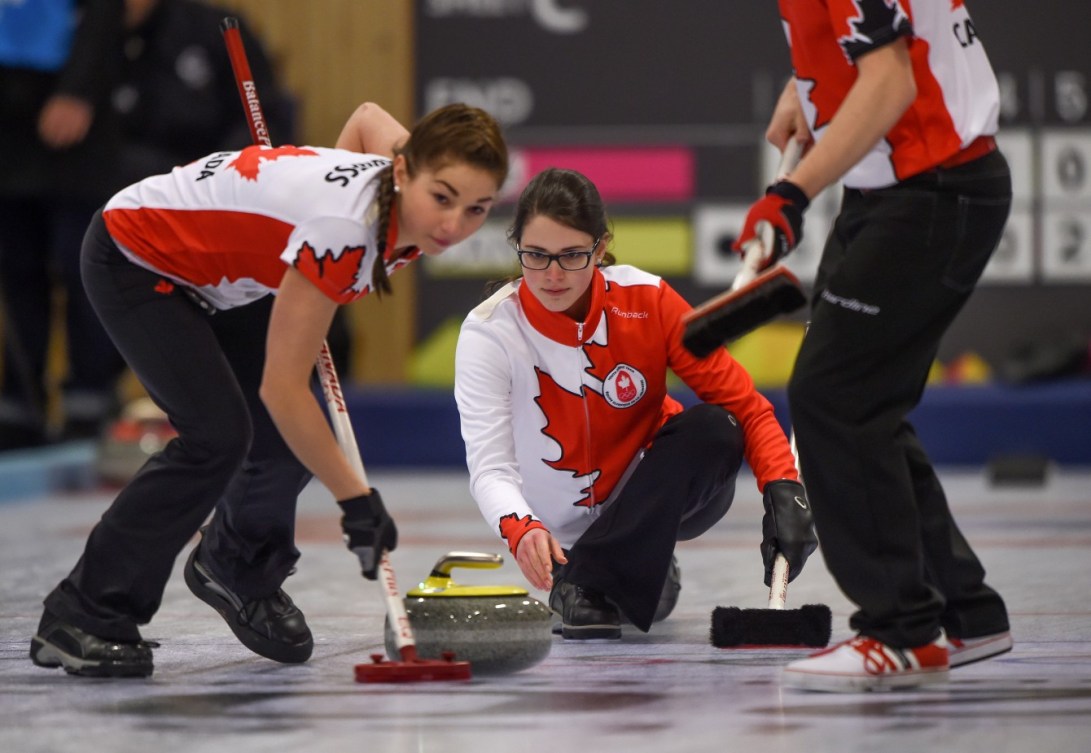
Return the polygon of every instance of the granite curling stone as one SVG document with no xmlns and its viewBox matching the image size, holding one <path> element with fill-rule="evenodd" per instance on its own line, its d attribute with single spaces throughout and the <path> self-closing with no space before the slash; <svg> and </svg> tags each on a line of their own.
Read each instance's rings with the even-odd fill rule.
<svg viewBox="0 0 1091 753">
<path fill-rule="evenodd" d="M 552 642 L 551 626 L 552 613 L 543 603 L 529 596 L 527 590 L 516 586 L 460 585 L 451 580 L 453 568 L 494 569 L 504 564 L 501 555 L 470 552 L 450 552 L 440 559 L 427 579 L 406 594 L 404 601 L 419 657 L 427 659 L 441 659 L 445 653 L 453 653 L 456 660 L 470 662 L 474 675 L 507 674 L 526 669 L 540 662 L 548 655 Z M 388 619 L 384 630 L 385 648 L 389 658 L 396 660 L 401 657 Z"/>
</svg>

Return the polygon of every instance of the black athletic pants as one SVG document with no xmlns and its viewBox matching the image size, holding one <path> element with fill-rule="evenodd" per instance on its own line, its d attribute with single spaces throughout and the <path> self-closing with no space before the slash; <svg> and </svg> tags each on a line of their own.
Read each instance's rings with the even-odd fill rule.
<svg viewBox="0 0 1091 753">
<path fill-rule="evenodd" d="M 722 518 L 733 501 L 736 477 L 743 459 L 743 434 L 734 415 L 716 405 L 700 404 L 672 417 L 662 426 L 616 499 L 568 551 L 568 564 L 559 571 L 558 578 L 605 593 L 642 632 L 650 628 L 665 582 L 676 542 L 698 537 Z"/>
<path fill-rule="evenodd" d="M 790 381 L 788 395 L 801 466 L 826 564 L 842 590 L 859 608 L 849 622 L 855 630 L 896 647 L 918 646 L 934 639 L 942 627 L 956 637 L 975 637 L 1009 628 L 1002 598 L 984 583 L 984 570 L 957 526 L 932 466 L 906 417 L 919 402 L 942 336 L 968 298 L 1000 239 L 1011 203 L 1010 173 L 1002 154 L 996 152 L 960 167 L 930 171 L 883 190 L 845 190 L 842 209 L 824 250 L 813 299 L 811 321 Z"/>
<path fill-rule="evenodd" d="M 215 507 L 217 511 L 203 540 L 217 575 L 245 601 L 275 592 L 300 556 L 293 543 L 296 497 L 310 477 L 282 439 L 258 396 L 272 296 L 233 310 L 207 315 L 178 287 L 125 259 L 108 234 L 100 214 L 96 214 L 83 244 L 82 271 L 87 293 L 106 330 L 153 400 L 165 411 L 180 435 L 149 460 L 119 494 L 92 531 L 76 567 L 45 600 L 47 610 L 92 634 L 115 640 L 139 640 L 138 625 L 148 623 L 157 610 L 175 559 Z"/>
</svg>

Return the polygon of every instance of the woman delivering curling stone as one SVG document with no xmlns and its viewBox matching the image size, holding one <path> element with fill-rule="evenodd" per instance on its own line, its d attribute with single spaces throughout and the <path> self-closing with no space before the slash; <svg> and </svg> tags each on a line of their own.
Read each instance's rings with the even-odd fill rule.
<svg viewBox="0 0 1091 753">
<path fill-rule="evenodd" d="M 97 523 L 74 570 L 50 594 L 30 651 L 34 663 L 91 676 L 148 676 L 153 671 L 152 651 L 137 629 L 156 613 L 175 558 L 214 508 L 216 512 L 184 569 L 189 589 L 222 614 L 238 638 L 254 652 L 280 662 L 305 662 L 314 645 L 303 615 L 280 587 L 300 555 L 294 545 L 295 497 L 314 473 L 345 511 L 342 523 L 367 577 L 374 578 L 379 553 L 396 545 L 396 530 L 379 497 L 350 468 L 311 389 L 313 367 L 336 308 L 372 291 L 389 291 L 388 275 L 422 255 L 436 255 L 475 232 L 486 218 L 507 171 L 507 152 L 498 124 L 485 111 L 453 104 L 427 115 L 410 133 L 378 106 L 365 103 L 350 117 L 334 149 L 286 146 L 217 153 L 128 187 L 111 199 L 90 225 L 81 254 L 84 283 L 97 313 L 130 366 L 179 432 L 179 437 L 144 465 Z"/>
<path fill-rule="evenodd" d="M 524 276 L 500 289 L 466 317 L 457 346 L 455 389 L 474 497 L 487 521 L 508 544 L 527 580 L 536 588 L 550 589 L 550 607 L 560 615 L 564 638 L 619 638 L 621 613 L 643 632 L 672 608 L 679 584 L 667 580 L 676 541 L 694 539 L 722 518 L 732 502 L 736 476 L 744 456 L 754 470 L 766 508 L 761 549 L 768 585 L 776 549 L 785 553 L 794 579 L 816 546 L 811 517 L 787 440 L 767 400 L 755 391 L 751 378 L 723 348 L 700 360 L 681 346 L 682 317 L 691 307 L 662 279 L 630 266 L 613 266 L 608 221 L 598 190 L 587 178 L 573 171 L 550 169 L 536 176 L 521 194 L 510 233 Z M 683 379 L 704 402 L 686 410 L 666 393 L 667 368 Z"/>
</svg>

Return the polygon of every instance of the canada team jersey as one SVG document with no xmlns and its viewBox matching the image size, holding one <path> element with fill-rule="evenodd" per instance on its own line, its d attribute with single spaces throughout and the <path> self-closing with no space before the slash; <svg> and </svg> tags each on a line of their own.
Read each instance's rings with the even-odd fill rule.
<svg viewBox="0 0 1091 753">
<path fill-rule="evenodd" d="M 779 0 L 780 12 L 788 39 L 799 96 L 812 132 L 818 140 L 857 77 L 855 62 L 863 54 L 906 36 L 917 85 L 917 98 L 883 140 L 844 176 L 844 185 L 853 188 L 877 188 L 887 186 L 937 166 L 981 136 L 996 133 L 999 110 L 998 83 L 962 0 Z"/>
<path fill-rule="evenodd" d="M 545 309 L 529 290 L 518 282 L 507 285 L 472 311 L 463 323 L 456 351 L 455 391 L 467 453 L 471 492 L 488 524 L 515 550 L 522 535 L 534 527 L 546 527 L 563 546 L 569 547 L 586 531 L 623 480 L 627 470 L 662 425 L 683 407 L 667 393 L 666 372 L 671 368 L 703 401 L 723 406 L 737 417 L 744 431 L 746 457 L 762 489 L 771 479 L 798 479 L 788 443 L 768 401 L 756 391 L 749 375 L 723 348 L 705 359 L 696 359 L 681 345 L 682 317 L 691 307 L 662 279 L 630 266 L 608 266 L 594 273 L 590 312 L 583 323 Z"/>
<path fill-rule="evenodd" d="M 215 153 L 163 175 L 152 176 L 121 191 L 108 202 L 103 212 L 107 228 L 122 252 L 133 262 L 194 290 L 219 310 L 247 304 L 277 289 L 288 265 L 293 266 L 335 302 L 344 304 L 368 293 L 372 286 L 372 271 L 378 250 L 378 175 L 391 161 L 386 157 L 318 147 L 251 147 L 239 151 Z M 386 270 L 390 274 L 420 254 L 417 248 L 392 259 L 397 215 L 391 215 Z"/>
</svg>

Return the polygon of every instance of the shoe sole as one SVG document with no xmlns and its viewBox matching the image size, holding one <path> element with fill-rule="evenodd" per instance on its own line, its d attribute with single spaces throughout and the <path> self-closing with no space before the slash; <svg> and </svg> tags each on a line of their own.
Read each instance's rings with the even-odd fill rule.
<svg viewBox="0 0 1091 753">
<path fill-rule="evenodd" d="M 313 638 L 302 644 L 288 644 L 272 641 L 263 637 L 250 628 L 248 624 L 239 622 L 237 618 L 240 611 L 229 598 L 202 582 L 198 576 L 198 568 L 206 578 L 212 581 L 211 574 L 196 561 L 196 546 L 191 553 L 184 569 L 184 579 L 190 591 L 198 598 L 210 606 L 222 617 L 238 640 L 246 647 L 256 654 L 281 663 L 303 663 L 309 659 L 313 651 Z"/>
<path fill-rule="evenodd" d="M 1013 649 L 1014 642 L 1010 633 L 1005 633 L 973 647 L 954 652 L 949 652 L 949 663 L 951 668 L 960 667 L 996 657 L 1009 652 Z"/>
<path fill-rule="evenodd" d="M 143 678 L 151 676 L 154 668 L 152 664 L 144 665 L 125 664 L 114 662 L 105 662 L 82 659 L 63 651 L 35 634 L 31 641 L 30 658 L 35 665 L 49 669 L 63 667 L 66 673 L 77 676 L 94 677 Z"/>
<path fill-rule="evenodd" d="M 911 689 L 927 685 L 945 683 L 949 678 L 948 669 L 925 670 L 879 675 L 836 674 L 794 671 L 786 669 L 782 671 L 782 684 L 786 687 L 812 691 L 849 693 L 853 692 L 886 691 Z"/>
<path fill-rule="evenodd" d="M 621 638 L 621 630 L 619 626 L 607 624 L 595 625 L 569 625 L 561 624 L 560 633 L 565 640 L 615 640 Z"/>
</svg>

